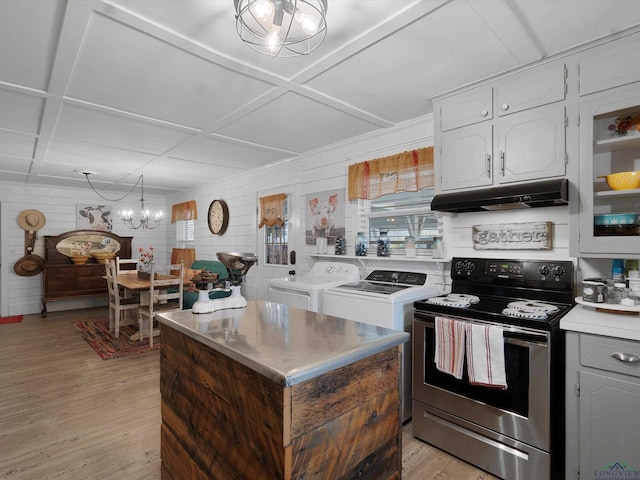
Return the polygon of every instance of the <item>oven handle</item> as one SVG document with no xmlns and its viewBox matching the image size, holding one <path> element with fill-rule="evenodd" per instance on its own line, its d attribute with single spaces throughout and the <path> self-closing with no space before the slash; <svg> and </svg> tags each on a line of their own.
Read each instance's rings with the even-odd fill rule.
<svg viewBox="0 0 640 480">
<path fill-rule="evenodd" d="M 540 333 L 529 330 L 525 330 L 511 325 L 507 326 L 495 324 L 490 324 L 492 325 L 502 327 L 505 334 L 515 334 L 520 336 L 516 337 L 505 336 L 504 339 L 505 343 L 526 347 L 529 346 L 546 346 L 548 342 L 548 337 L 546 333 Z M 430 328 L 435 329 L 435 320 L 427 320 L 420 318 L 422 319 L 416 319 Z M 474 323 L 472 322 L 466 322 L 469 323 Z M 478 323 L 482 322 L 474 322 Z"/>
</svg>

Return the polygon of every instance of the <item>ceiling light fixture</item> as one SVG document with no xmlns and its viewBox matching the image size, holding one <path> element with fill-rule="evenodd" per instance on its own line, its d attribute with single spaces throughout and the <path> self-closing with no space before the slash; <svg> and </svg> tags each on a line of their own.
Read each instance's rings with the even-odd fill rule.
<svg viewBox="0 0 640 480">
<path fill-rule="evenodd" d="M 127 194 L 120 198 L 116 199 L 110 199 L 100 194 L 89 179 L 89 175 L 97 173 L 95 172 L 83 171 L 78 173 L 84 174 L 89 184 L 95 193 L 102 199 L 113 202 L 117 202 L 122 200 L 131 194 L 138 185 L 141 185 L 140 212 L 140 218 L 136 221 L 133 216 L 133 210 L 129 209 L 117 212 L 122 216 L 121 218 L 126 226 L 131 229 L 155 229 L 160 225 L 163 216 L 163 212 L 159 211 L 152 214 L 149 209 L 145 209 L 144 188 L 144 183 L 143 174 L 140 175 L 136 183 Z"/>
<path fill-rule="evenodd" d="M 233 0 L 236 12 L 236 28 L 241 39 L 253 49 L 263 54 L 273 57 L 279 56 L 288 57 L 307 55 L 321 44 L 326 35 L 326 24 L 327 0 Z"/>
</svg>

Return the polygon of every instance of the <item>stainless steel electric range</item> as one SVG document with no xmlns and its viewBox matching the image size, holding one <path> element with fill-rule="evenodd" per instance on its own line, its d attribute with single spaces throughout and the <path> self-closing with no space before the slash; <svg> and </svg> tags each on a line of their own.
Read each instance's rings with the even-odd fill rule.
<svg viewBox="0 0 640 480">
<path fill-rule="evenodd" d="M 569 261 L 518 260 L 466 258 L 452 258 L 451 293 L 414 302 L 413 435 L 502 478 L 509 479 L 562 479 L 564 455 L 564 338 L 558 321 L 573 305 L 573 264 Z M 507 387 L 502 389 L 470 384 L 467 371 L 468 358 L 464 359 L 463 377 L 459 379 L 438 369 L 435 362 L 436 328 L 436 316 L 462 323 L 498 327 L 502 332 L 504 351 L 504 369 Z"/>
</svg>

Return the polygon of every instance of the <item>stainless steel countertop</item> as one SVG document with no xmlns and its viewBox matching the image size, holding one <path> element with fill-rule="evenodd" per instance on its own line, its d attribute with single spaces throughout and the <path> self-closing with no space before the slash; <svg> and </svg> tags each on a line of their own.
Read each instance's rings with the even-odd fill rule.
<svg viewBox="0 0 640 480">
<path fill-rule="evenodd" d="M 264 301 L 249 301 L 246 308 L 221 310 L 207 314 L 193 314 L 191 310 L 156 315 L 159 321 L 248 367 L 262 375 L 285 386 L 291 386 L 409 341 L 411 336 L 406 333 Z"/>
</svg>

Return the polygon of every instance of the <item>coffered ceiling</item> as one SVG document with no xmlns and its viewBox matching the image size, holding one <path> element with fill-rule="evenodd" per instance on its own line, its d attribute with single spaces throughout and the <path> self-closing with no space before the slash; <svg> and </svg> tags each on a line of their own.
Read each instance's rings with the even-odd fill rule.
<svg viewBox="0 0 640 480">
<path fill-rule="evenodd" d="M 236 33 L 233 0 L 0 0 L 0 180 L 62 187 L 87 187 L 82 171 L 92 171 L 91 179 L 102 191 L 129 190 L 144 171 L 145 190 L 158 194 L 169 194 L 238 172 L 285 159 L 379 129 L 387 128 L 432 112 L 430 97 L 640 24 L 640 1 L 628 0 L 328 0 L 327 35 L 323 44 L 308 57 L 274 59 L 258 54 L 242 43 Z"/>
</svg>

